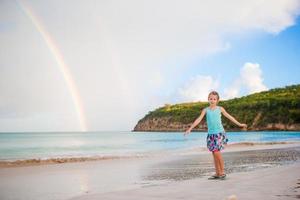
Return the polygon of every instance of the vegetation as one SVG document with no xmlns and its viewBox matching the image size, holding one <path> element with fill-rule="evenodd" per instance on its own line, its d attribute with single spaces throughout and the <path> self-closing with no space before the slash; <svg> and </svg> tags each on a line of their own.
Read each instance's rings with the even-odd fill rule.
<svg viewBox="0 0 300 200">
<path fill-rule="evenodd" d="M 296 124 L 300 124 L 300 84 L 283 87 L 285 88 L 277 88 L 262 92 L 256 93 L 250 95 L 219 102 L 219 105 L 224 107 L 229 113 L 239 121 L 248 124 L 249 128 L 253 125 L 260 127 L 264 127 L 271 123 Z M 149 119 L 165 117 L 168 117 L 170 123 L 175 122 L 179 122 L 183 124 L 188 124 L 194 121 L 200 114 L 202 109 L 208 106 L 208 102 L 195 102 L 193 103 L 185 103 L 172 105 L 168 104 L 148 113 L 144 118 L 139 121 L 139 123 Z M 237 126 L 226 118 L 222 117 L 224 128 L 234 128 Z"/>
</svg>

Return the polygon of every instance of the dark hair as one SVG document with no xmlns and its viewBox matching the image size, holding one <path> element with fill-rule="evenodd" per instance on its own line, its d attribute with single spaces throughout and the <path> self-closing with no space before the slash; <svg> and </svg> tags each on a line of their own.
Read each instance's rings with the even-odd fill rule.
<svg viewBox="0 0 300 200">
<path fill-rule="evenodd" d="M 211 91 L 208 96 L 208 99 L 210 95 L 216 95 L 219 101 L 220 96 L 219 98 L 219 96 L 218 92 L 214 91 Z"/>
</svg>

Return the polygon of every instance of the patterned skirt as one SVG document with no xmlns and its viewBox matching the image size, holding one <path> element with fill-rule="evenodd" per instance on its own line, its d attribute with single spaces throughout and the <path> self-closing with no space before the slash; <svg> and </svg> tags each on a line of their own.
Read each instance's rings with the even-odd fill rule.
<svg viewBox="0 0 300 200">
<path fill-rule="evenodd" d="M 216 151 L 220 151 L 220 150 L 224 149 L 224 145 L 227 144 L 228 140 L 228 139 L 225 132 L 221 132 L 223 133 L 213 134 L 208 134 L 207 137 L 207 146 L 208 150 L 212 152 Z"/>
</svg>

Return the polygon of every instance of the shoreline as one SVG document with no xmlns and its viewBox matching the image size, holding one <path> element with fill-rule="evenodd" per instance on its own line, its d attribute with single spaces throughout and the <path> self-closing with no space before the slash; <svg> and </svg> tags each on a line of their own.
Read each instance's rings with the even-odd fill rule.
<svg viewBox="0 0 300 200">
<path fill-rule="evenodd" d="M 207 148 L 205 147 L 196 147 L 192 148 L 173 150 L 165 150 L 164 152 L 148 153 L 142 153 L 135 155 L 113 156 L 97 156 L 75 157 L 59 157 L 49 158 L 43 159 L 39 158 L 12 160 L 7 161 L 3 160 L 0 160 L 0 168 L 21 167 L 28 166 L 49 165 L 56 164 L 73 163 L 94 161 L 117 160 L 135 159 L 162 156 L 166 154 L 177 154 L 177 153 L 182 155 L 187 154 L 199 154 L 208 153 Z M 277 142 L 238 142 L 225 145 L 225 152 L 242 151 L 264 149 L 269 149 L 284 148 L 291 147 L 300 146 L 300 142 L 290 141 L 281 141 Z"/>
<path fill-rule="evenodd" d="M 100 161 L 113 160 L 119 160 L 136 159 L 154 157 L 164 156 L 170 154 L 178 154 L 182 155 L 195 154 L 203 154 L 209 153 L 206 147 L 194 147 L 192 148 L 176 150 L 166 150 L 163 152 L 155 153 L 157 152 L 142 153 L 133 155 L 113 156 L 114 155 L 108 156 L 97 156 L 75 157 L 60 157 L 48 158 L 44 159 L 38 158 L 19 160 L 8 161 L 0 160 L 0 168 L 7 168 L 31 166 L 48 165 L 70 163 L 75 163 Z M 295 147 L 300 146 L 300 142 L 290 141 L 281 141 L 277 142 L 241 142 L 226 144 L 224 152 L 231 152 L 248 150 L 271 149 L 282 148 Z"/>
</svg>

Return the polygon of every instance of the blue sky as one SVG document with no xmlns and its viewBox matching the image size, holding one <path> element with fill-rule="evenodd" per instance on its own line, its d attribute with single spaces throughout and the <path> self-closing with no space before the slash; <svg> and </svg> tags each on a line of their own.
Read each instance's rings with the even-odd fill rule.
<svg viewBox="0 0 300 200">
<path fill-rule="evenodd" d="M 239 76 L 241 67 L 247 62 L 258 63 L 261 69 L 264 85 L 269 89 L 295 84 L 299 84 L 300 80 L 299 76 L 300 72 L 300 42 L 299 38 L 300 34 L 300 19 L 299 16 L 294 25 L 276 34 L 261 32 L 256 32 L 246 35 L 236 35 L 230 36 L 226 39 L 230 42 L 230 49 L 202 58 L 194 60 L 190 65 L 191 70 L 186 71 L 186 73 L 182 81 L 186 81 L 186 78 L 198 74 L 210 76 L 215 78 L 220 77 L 220 87 L 218 87 L 221 93 L 224 88 L 231 84 L 234 79 Z M 241 91 L 240 96 L 250 94 L 245 89 Z"/>
<path fill-rule="evenodd" d="M 192 1 L 171 0 L 159 1 L 137 0 L 124 1 L 120 0 L 104 1 L 62 1 L 58 0 L 44 1 L 25 0 L 13 1 L 5 0 L 0 3 L 0 131 L 64 131 L 97 130 L 132 130 L 137 121 L 150 111 L 167 103 L 206 101 L 209 91 L 218 90 L 222 99 L 228 99 L 287 85 L 299 84 L 300 52 L 300 2 L 296 0 L 287 0 L 269 1 L 263 0 L 222 2 L 215 0 Z"/>
</svg>

